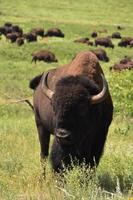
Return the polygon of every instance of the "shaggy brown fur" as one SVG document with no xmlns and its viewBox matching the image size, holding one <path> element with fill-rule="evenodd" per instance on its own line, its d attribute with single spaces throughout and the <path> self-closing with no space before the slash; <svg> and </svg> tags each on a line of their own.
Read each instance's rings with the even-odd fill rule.
<svg viewBox="0 0 133 200">
<path fill-rule="evenodd" d="M 32 54 L 33 58 L 32 59 L 32 63 L 34 61 L 36 64 L 36 61 L 53 62 L 57 62 L 57 60 L 55 56 L 52 52 L 44 50 L 42 50 L 37 52 L 36 52 Z"/>
<path fill-rule="evenodd" d="M 75 159 L 80 163 L 84 162 L 92 167 L 95 165 L 97 166 L 103 151 L 108 131 L 108 128 L 112 120 L 113 108 L 112 101 L 110 95 L 109 90 L 107 90 L 106 98 L 101 102 L 97 104 L 93 105 L 90 104 L 90 99 L 91 95 L 97 94 L 101 90 L 103 86 L 101 75 L 103 72 L 97 58 L 94 53 L 89 51 L 85 51 L 76 55 L 76 57 L 68 64 L 62 67 L 49 71 L 47 82 L 47 86 L 55 93 L 50 100 L 45 93 L 45 89 L 42 85 L 42 79 L 44 75 L 40 75 L 34 78 L 30 83 L 30 87 L 34 89 L 34 106 L 36 125 L 37 126 L 40 143 L 41 151 L 41 159 L 44 159 L 48 156 L 49 152 L 50 132 L 55 135 L 50 156 L 53 169 L 57 172 L 63 169 L 63 165 L 67 166 L 71 165 L 71 159 Z M 62 139 L 58 137 L 58 133 L 59 134 L 63 135 L 67 133 L 68 134 L 67 138 Z"/>
</svg>

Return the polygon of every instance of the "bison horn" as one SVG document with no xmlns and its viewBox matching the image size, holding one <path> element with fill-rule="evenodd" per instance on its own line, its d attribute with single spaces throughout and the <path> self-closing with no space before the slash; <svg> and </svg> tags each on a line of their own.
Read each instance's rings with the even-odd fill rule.
<svg viewBox="0 0 133 200">
<path fill-rule="evenodd" d="M 91 96 L 91 104 L 96 104 L 102 102 L 106 97 L 108 87 L 107 82 L 105 79 L 106 78 L 102 75 L 104 74 L 101 74 L 103 82 L 103 89 L 102 90 L 99 94 Z"/>
<path fill-rule="evenodd" d="M 49 72 L 47 72 L 47 73 L 43 75 L 42 82 L 41 87 L 42 85 L 42 89 L 45 95 L 50 99 L 51 99 L 54 93 L 53 91 L 49 89 L 47 83 L 47 79 Z"/>
</svg>

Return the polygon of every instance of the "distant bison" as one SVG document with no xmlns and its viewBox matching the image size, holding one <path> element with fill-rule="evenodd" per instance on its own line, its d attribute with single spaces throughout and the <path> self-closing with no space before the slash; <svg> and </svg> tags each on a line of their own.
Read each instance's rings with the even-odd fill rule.
<svg viewBox="0 0 133 200">
<path fill-rule="evenodd" d="M 121 34 L 119 32 L 116 32 L 112 33 L 112 38 L 121 39 Z"/>
<path fill-rule="evenodd" d="M 38 36 L 44 37 L 44 29 L 42 28 L 35 28 L 30 31 Z"/>
<path fill-rule="evenodd" d="M 121 71 L 129 69 L 127 70 L 129 70 L 133 69 L 133 62 L 130 58 L 126 57 L 122 59 L 122 61 L 121 59 L 119 63 L 114 64 L 114 66 L 110 67 L 110 70 Z"/>
<path fill-rule="evenodd" d="M 37 40 L 37 35 L 33 33 L 28 33 L 23 35 L 27 42 L 36 42 Z"/>
<path fill-rule="evenodd" d="M 9 33 L 7 34 L 6 35 L 6 39 L 11 41 L 11 43 L 14 43 L 17 39 L 18 35 L 15 33 Z"/>
<path fill-rule="evenodd" d="M 109 61 L 109 57 L 107 56 L 106 51 L 100 48 L 96 49 L 91 51 L 96 55 L 99 60 L 107 62 Z"/>
<path fill-rule="evenodd" d="M 110 124 L 111 124 L 113 112 L 113 106 L 112 101 L 107 83 L 101 67 L 95 54 L 89 51 L 79 52 L 70 63 L 62 67 L 50 70 L 50 71 L 37 76 L 30 81 L 30 88 L 34 89 L 34 98 L 33 96 L 35 118 L 40 144 L 41 151 L 40 155 L 42 160 L 46 159 L 49 153 L 50 135 L 54 133 L 54 137 L 50 155 L 52 166 L 55 172 L 59 172 L 65 168 L 63 167 L 72 167 L 72 160 L 76 160 L 80 164 L 85 163 L 87 166 L 92 168 L 98 166 L 100 159 L 102 155 Z"/>
<path fill-rule="evenodd" d="M 96 38 L 95 40 L 95 44 L 96 46 L 100 45 L 101 46 L 114 48 L 114 46 L 110 38 L 108 37 L 104 37 L 106 38 Z"/>
<path fill-rule="evenodd" d="M 32 54 L 33 58 L 32 59 L 32 63 L 34 60 L 35 64 L 37 60 L 40 61 L 49 62 L 47 63 L 53 62 L 57 62 L 58 61 L 53 53 L 49 51 L 43 50 L 36 52 Z"/>
<path fill-rule="evenodd" d="M 16 42 L 18 46 L 22 46 L 24 43 L 24 38 L 22 37 L 18 37 L 16 41 Z"/>
<path fill-rule="evenodd" d="M 50 36 L 48 37 L 54 37 L 52 36 L 59 37 L 64 37 L 64 34 L 60 29 L 56 28 L 52 28 L 48 30 L 47 31 L 45 35 L 46 37 Z"/>
<path fill-rule="evenodd" d="M 123 47 L 128 47 L 126 46 L 130 45 L 130 43 L 133 39 L 132 37 L 123 37 L 119 43 L 118 42 L 118 46 Z"/>
<path fill-rule="evenodd" d="M 95 38 L 95 36 L 96 38 L 98 34 L 96 33 L 98 32 L 92 32 L 91 37 Z"/>
<path fill-rule="evenodd" d="M 88 37 L 84 37 L 86 38 L 82 38 L 74 40 L 74 42 L 79 43 L 86 43 L 90 40 L 89 39 Z"/>
</svg>

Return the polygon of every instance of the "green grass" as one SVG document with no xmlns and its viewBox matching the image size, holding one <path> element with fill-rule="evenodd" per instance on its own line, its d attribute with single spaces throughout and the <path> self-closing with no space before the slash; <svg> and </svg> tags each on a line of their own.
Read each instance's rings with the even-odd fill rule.
<svg viewBox="0 0 133 200">
<path fill-rule="evenodd" d="M 52 27 L 59 27 L 65 34 L 65 38 L 50 38 L 46 41 L 40 38 L 37 42 L 29 44 L 27 43 L 20 47 L 15 44 L 8 43 L 2 35 L 0 41 L 0 200 L 58 200 L 82 200 L 103 200 L 107 199 L 122 200 L 129 199 L 133 194 L 133 147 L 132 143 L 133 139 L 133 71 L 127 71 L 120 73 L 110 72 L 109 67 L 126 55 L 130 56 L 133 60 L 132 48 L 121 48 L 117 46 L 118 40 L 112 40 L 116 47 L 113 49 L 105 49 L 110 59 L 109 63 L 100 62 L 108 81 L 114 104 L 114 119 L 110 127 L 104 153 L 99 166 L 96 171 L 95 176 L 85 169 L 84 164 L 82 167 L 76 166 L 70 172 L 66 170 L 64 178 L 57 176 L 52 173 L 49 161 L 47 162 L 46 173 L 46 179 L 42 179 L 39 152 L 39 143 L 33 113 L 30 108 L 25 103 L 12 104 L 10 98 L 14 99 L 32 96 L 32 92 L 28 87 L 30 79 L 36 75 L 44 71 L 61 66 L 71 61 L 75 54 L 84 50 L 95 49 L 95 47 L 91 47 L 81 44 L 73 43 L 73 40 L 82 37 L 90 37 L 90 33 L 95 30 L 107 29 L 109 33 L 101 33 L 100 36 L 110 35 L 117 30 L 117 24 L 126 28 L 121 31 L 122 36 L 133 36 L 133 11 L 132 13 L 133 4 L 132 0 L 119 0 L 115 1 L 111 0 L 95 0 L 61 1 L 57 0 L 53 1 L 49 0 L 45 1 L 39 0 L 35 1 L 27 0 L 0 0 L 0 26 L 7 21 L 21 26 L 25 33 L 35 27 L 42 27 L 46 30 Z M 47 64 L 40 61 L 36 65 L 31 62 L 31 53 L 41 49 L 45 49 L 53 51 L 60 62 L 52 64 Z"/>
</svg>

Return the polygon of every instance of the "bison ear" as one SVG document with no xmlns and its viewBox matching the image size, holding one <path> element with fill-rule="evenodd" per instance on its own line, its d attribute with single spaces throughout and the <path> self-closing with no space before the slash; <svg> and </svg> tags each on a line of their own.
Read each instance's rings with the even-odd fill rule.
<svg viewBox="0 0 133 200">
<path fill-rule="evenodd" d="M 35 88 L 39 85 L 42 75 L 43 74 L 39 75 L 35 77 L 30 81 L 29 86 L 31 89 L 37 89 Z"/>
</svg>

